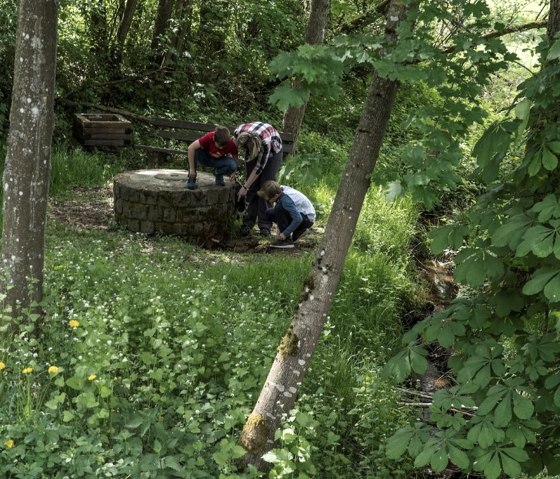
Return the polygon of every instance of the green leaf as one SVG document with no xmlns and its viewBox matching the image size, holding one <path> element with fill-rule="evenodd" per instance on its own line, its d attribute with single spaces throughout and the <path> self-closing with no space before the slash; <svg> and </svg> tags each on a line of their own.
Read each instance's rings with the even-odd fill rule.
<svg viewBox="0 0 560 479">
<path fill-rule="evenodd" d="M 498 123 L 495 123 L 485 131 L 481 138 L 477 142 L 473 149 L 473 153 L 478 159 L 478 163 L 483 169 L 488 166 L 492 159 L 499 153 L 505 153 L 507 150 L 511 141 L 510 134 L 504 129 L 502 124 Z"/>
<path fill-rule="evenodd" d="M 531 418 L 534 412 L 534 406 L 533 402 L 529 399 L 522 396 L 515 391 L 513 394 L 513 409 L 515 414 L 519 419 L 526 420 Z"/>
<path fill-rule="evenodd" d="M 416 457 L 414 461 L 414 465 L 416 468 L 420 468 L 425 466 L 429 464 L 433 455 L 437 449 L 435 445 L 430 446 L 432 447 L 427 447 Z"/>
<path fill-rule="evenodd" d="M 547 61 L 551 61 L 560 58 L 560 39 L 554 42 L 550 48 L 548 52 L 546 57 Z"/>
<path fill-rule="evenodd" d="M 521 467 L 519 463 L 504 453 L 500 453 L 500 456 L 504 473 L 511 477 L 518 477 L 521 472 Z"/>
<path fill-rule="evenodd" d="M 505 453 L 514 459 L 519 462 L 523 462 L 528 460 L 529 458 L 528 454 L 522 449 L 513 447 L 507 447 L 509 448 L 504 448 L 503 451 Z"/>
<path fill-rule="evenodd" d="M 307 91 L 299 89 L 295 89 L 286 84 L 282 84 L 275 89 L 268 102 L 277 106 L 281 111 L 285 111 L 290 107 L 299 107 L 303 105 L 307 102 L 309 95 Z"/>
<path fill-rule="evenodd" d="M 560 271 L 556 270 L 552 270 L 549 268 L 541 268 L 534 273 L 529 281 L 523 286 L 522 290 L 523 294 L 528 295 L 532 295 L 540 293 L 551 279 L 556 276 L 560 273 Z"/>
<path fill-rule="evenodd" d="M 560 301 L 560 275 L 557 275 L 548 282 L 544 288 L 544 296 L 552 302 L 556 302 Z"/>
<path fill-rule="evenodd" d="M 529 176 L 533 177 L 533 176 L 537 175 L 541 168 L 542 160 L 542 150 L 538 150 L 537 152 L 533 153 L 528 168 L 528 172 Z"/>
<path fill-rule="evenodd" d="M 502 471 L 499 458 L 498 453 L 494 453 L 491 459 L 487 465 L 484 469 L 484 473 L 487 479 L 497 479 L 500 475 Z"/>
<path fill-rule="evenodd" d="M 543 153 L 542 162 L 545 169 L 549 171 L 555 170 L 558 164 L 558 159 L 549 149 L 545 148 L 544 147 Z"/>
<path fill-rule="evenodd" d="M 403 428 L 396 432 L 387 442 L 386 451 L 387 457 L 394 460 L 399 458 L 403 455 L 407 448 L 410 441 L 414 434 L 413 430 L 407 428 Z"/>
<path fill-rule="evenodd" d="M 414 347 L 416 348 L 410 350 L 410 363 L 412 367 L 412 370 L 418 374 L 422 374 L 426 372 L 428 365 L 428 360 L 424 357 L 428 354 L 424 349 L 419 347 Z"/>
<path fill-rule="evenodd" d="M 519 240 L 532 221 L 530 218 L 525 215 L 518 215 L 513 217 L 495 230 L 491 237 L 492 243 L 496 246 L 502 247 L 508 245 L 512 248 L 518 244 Z"/>
<path fill-rule="evenodd" d="M 511 422 L 512 416 L 511 391 L 505 395 L 505 396 L 495 409 L 495 413 L 494 422 L 495 426 L 499 428 L 507 425 Z"/>
<path fill-rule="evenodd" d="M 447 449 L 446 447 L 437 448 L 431 457 L 430 464 L 431 467 L 434 472 L 440 472 L 444 470 L 447 466 L 448 462 Z"/>
<path fill-rule="evenodd" d="M 410 375 L 411 371 L 411 366 L 408 351 L 407 349 L 401 351 L 395 356 L 389 360 L 383 370 L 383 375 L 386 377 L 392 377 L 396 381 L 400 383 L 406 379 Z"/>
<path fill-rule="evenodd" d="M 452 462 L 457 466 L 462 469 L 466 470 L 469 466 L 470 463 L 468 455 L 463 451 L 459 449 L 452 445 L 449 445 L 449 456 Z"/>
<path fill-rule="evenodd" d="M 556 154 L 560 154 L 560 141 L 553 141 L 548 143 L 547 142 L 546 147 L 547 147 Z"/>
</svg>

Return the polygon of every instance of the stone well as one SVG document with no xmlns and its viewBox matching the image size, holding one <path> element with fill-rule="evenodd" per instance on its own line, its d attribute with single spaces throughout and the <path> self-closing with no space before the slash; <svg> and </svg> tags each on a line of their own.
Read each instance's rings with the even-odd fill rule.
<svg viewBox="0 0 560 479">
<path fill-rule="evenodd" d="M 115 218 L 117 223 L 134 232 L 150 234 L 158 233 L 181 236 L 198 243 L 205 243 L 214 238 L 221 238 L 226 235 L 234 217 L 235 207 L 235 183 L 225 177 L 226 187 L 216 186 L 214 175 L 198 171 L 198 190 L 188 190 L 185 185 L 188 175 L 187 170 L 163 169 L 151 169 L 126 172 L 115 176 L 113 185 Z"/>
</svg>

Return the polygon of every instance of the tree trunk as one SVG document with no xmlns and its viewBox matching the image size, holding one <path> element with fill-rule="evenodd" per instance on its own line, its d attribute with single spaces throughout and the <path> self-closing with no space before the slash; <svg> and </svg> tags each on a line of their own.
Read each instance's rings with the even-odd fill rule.
<svg viewBox="0 0 560 479">
<path fill-rule="evenodd" d="M 241 433 L 240 443 L 247 451 L 241 466 L 252 464 L 262 470 L 269 466 L 261 457 L 274 446 L 274 433 L 281 423 L 281 416 L 291 410 L 319 339 L 336 290 L 362 206 L 379 153 L 398 87 L 397 82 L 376 77 L 371 84 L 346 167 L 339 186 L 331 214 L 309 276 L 306 280 L 294 319 L 278 347 L 276 356 L 258 400 Z M 401 0 L 392 0 L 387 17 L 386 34 L 392 41 L 396 41 L 396 28 L 406 15 L 408 8 Z"/>
<path fill-rule="evenodd" d="M 91 50 L 93 51 L 101 65 L 105 65 L 105 59 L 108 58 L 109 48 L 109 31 L 106 14 L 106 9 L 104 0 L 94 0 L 88 12 L 90 38 L 91 44 Z"/>
<path fill-rule="evenodd" d="M 306 43 L 311 44 L 320 44 L 324 42 L 325 30 L 327 25 L 330 0 L 313 0 L 312 3 L 306 36 Z M 291 107 L 285 112 L 283 120 L 283 131 L 293 134 L 293 147 L 295 152 L 297 146 L 297 142 L 303 119 L 307 103 L 299 107 Z"/>
<path fill-rule="evenodd" d="M 173 62 L 175 54 L 179 59 L 184 52 L 186 39 L 190 37 L 191 32 L 193 3 L 192 0 L 177 0 L 175 7 L 175 17 L 179 23 L 179 27 L 173 37 L 171 42 L 174 53 L 167 51 L 163 60 L 163 67 Z"/>
<path fill-rule="evenodd" d="M 53 106 L 54 102 L 56 53 L 57 0 L 21 0 L 19 5 L 12 102 L 10 112 L 10 124 L 4 173 L 2 260 L 6 275 L 2 287 L 8 305 L 12 307 L 12 317 L 17 316 L 21 310 L 41 301 L 43 292 L 44 245 L 51 156 L 51 147 L 54 118 Z"/>
<path fill-rule="evenodd" d="M 163 53 L 161 50 L 161 41 L 165 34 L 169 23 L 172 17 L 173 11 L 174 0 L 159 0 L 157 12 L 157 16 L 155 21 L 151 45 L 152 55 L 156 63 L 160 64 L 163 59 Z"/>
<path fill-rule="evenodd" d="M 556 32 L 560 31 L 560 0 L 551 0 L 550 3 L 548 19 L 547 34 L 550 40 L 553 41 Z"/>
<path fill-rule="evenodd" d="M 116 36 L 116 49 L 117 55 L 119 59 L 119 64 L 122 56 L 122 52 L 124 51 L 126 39 L 130 30 L 136 9 L 139 0 L 127 0 L 125 6 L 122 16 L 120 20 Z"/>
</svg>

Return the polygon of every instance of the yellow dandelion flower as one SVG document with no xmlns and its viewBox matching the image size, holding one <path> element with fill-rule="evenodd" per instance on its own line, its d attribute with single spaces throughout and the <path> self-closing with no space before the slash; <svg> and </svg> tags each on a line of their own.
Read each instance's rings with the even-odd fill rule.
<svg viewBox="0 0 560 479">
<path fill-rule="evenodd" d="M 59 371 L 59 367 L 53 365 L 48 368 L 48 373 L 51 374 L 55 374 Z"/>
<path fill-rule="evenodd" d="M 70 320 L 68 323 L 69 326 L 74 329 L 75 328 L 76 328 L 81 324 L 76 320 Z"/>
<path fill-rule="evenodd" d="M 4 362 L 0 361 L 0 370 L 2 370 L 6 368 L 6 366 Z"/>
<path fill-rule="evenodd" d="M 11 439 L 9 439 L 5 441 L 4 444 L 7 448 L 13 448 L 14 446 L 14 441 Z"/>
<path fill-rule="evenodd" d="M 95 380 L 97 376 L 94 374 L 92 374 L 88 376 L 88 380 L 90 381 L 94 381 Z"/>
<path fill-rule="evenodd" d="M 22 370 L 23 375 L 24 374 L 30 374 L 33 370 L 33 368 L 29 367 L 27 367 Z"/>
</svg>

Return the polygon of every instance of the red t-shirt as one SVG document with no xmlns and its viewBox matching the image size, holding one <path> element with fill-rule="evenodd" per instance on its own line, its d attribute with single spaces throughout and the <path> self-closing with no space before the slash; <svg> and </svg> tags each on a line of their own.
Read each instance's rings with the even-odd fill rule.
<svg viewBox="0 0 560 479">
<path fill-rule="evenodd" d="M 202 148 L 210 155 L 217 158 L 227 155 L 237 155 L 238 151 L 236 146 L 231 137 L 223 148 L 217 148 L 217 147 L 214 141 L 214 132 L 208 132 L 200 138 L 198 140 Z"/>
</svg>

